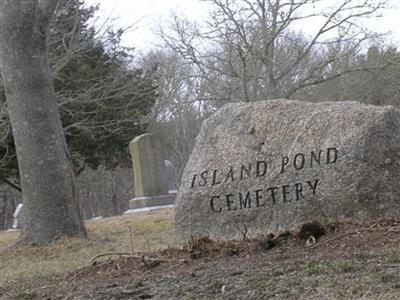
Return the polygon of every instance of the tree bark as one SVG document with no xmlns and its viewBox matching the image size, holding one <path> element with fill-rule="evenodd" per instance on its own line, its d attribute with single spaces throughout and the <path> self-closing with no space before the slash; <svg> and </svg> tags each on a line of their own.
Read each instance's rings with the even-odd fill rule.
<svg viewBox="0 0 400 300">
<path fill-rule="evenodd" d="M 48 63 L 47 36 L 51 17 L 58 2 L 53 0 L 0 0 L 0 60 L 7 101 L 15 142 L 18 160 L 26 219 L 22 228 L 22 240 L 31 243 L 47 243 L 63 236 L 86 236 L 85 228 L 79 212 L 79 205 L 74 184 L 74 176 L 70 162 L 54 90 L 53 81 Z"/>
</svg>

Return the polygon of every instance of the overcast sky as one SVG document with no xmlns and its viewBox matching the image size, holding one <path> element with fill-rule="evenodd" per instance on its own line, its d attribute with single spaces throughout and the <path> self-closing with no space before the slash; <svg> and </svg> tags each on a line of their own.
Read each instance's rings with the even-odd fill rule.
<svg viewBox="0 0 400 300">
<path fill-rule="evenodd" d="M 163 24 L 173 12 L 181 15 L 185 15 L 192 19 L 200 21 L 206 18 L 208 5 L 204 2 L 196 0 L 84 0 L 89 5 L 101 4 L 98 14 L 97 24 L 101 24 L 106 19 L 112 19 L 116 27 L 127 27 L 134 24 L 136 29 L 123 35 L 123 45 L 134 47 L 141 50 L 151 47 L 157 40 L 151 29 L 157 26 L 155 24 Z M 383 32 L 392 31 L 393 35 L 391 39 L 393 43 L 400 45 L 400 0 L 393 0 L 393 4 L 398 7 L 385 12 L 385 17 L 370 22 L 370 27 L 375 30 Z M 311 31 L 314 27 L 305 25 L 304 31 Z"/>
</svg>

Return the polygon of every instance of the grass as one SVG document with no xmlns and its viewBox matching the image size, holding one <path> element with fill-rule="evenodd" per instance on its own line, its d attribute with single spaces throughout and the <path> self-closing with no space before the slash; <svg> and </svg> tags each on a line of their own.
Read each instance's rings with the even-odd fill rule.
<svg viewBox="0 0 400 300">
<path fill-rule="evenodd" d="M 347 260 L 341 260 L 337 262 L 333 266 L 334 270 L 338 273 L 350 273 L 356 270 L 356 265 L 353 261 Z"/>
<path fill-rule="evenodd" d="M 244 278 L 246 283 L 246 285 L 254 287 L 258 289 L 264 289 L 264 290 L 268 288 L 270 284 L 270 278 L 265 275 L 266 274 L 261 274 L 256 272 L 252 272 L 250 273 L 244 274 Z"/>
<path fill-rule="evenodd" d="M 326 266 L 323 261 L 311 260 L 307 262 L 305 267 L 305 271 L 309 276 L 318 275 L 324 272 Z"/>
<path fill-rule="evenodd" d="M 314 260 L 312 259 L 307 262 L 305 266 L 305 270 L 306 274 L 310 276 L 319 275 L 330 272 L 337 273 L 337 274 L 344 273 L 350 273 L 354 272 L 357 268 L 356 263 L 350 260 L 341 260 L 333 261 L 329 262 L 324 260 Z"/>
<path fill-rule="evenodd" d="M 392 255 L 388 257 L 385 263 L 388 264 L 393 264 L 400 265 L 400 253 L 394 253 Z M 400 250 L 398 251 L 400 252 Z"/>
<path fill-rule="evenodd" d="M 175 241 L 174 231 L 171 226 L 172 210 L 162 210 L 140 213 L 88 221 L 86 227 L 89 235 L 88 239 L 71 238 L 63 239 L 46 246 L 25 246 L 15 245 L 19 236 L 19 231 L 0 232 L 0 299 L 2 290 L 10 289 L 19 290 L 23 299 L 28 299 L 31 292 L 26 288 L 26 283 L 44 280 L 75 271 L 91 264 L 91 259 L 98 254 L 110 252 L 136 252 L 154 250 L 174 245 Z"/>
<path fill-rule="evenodd" d="M 385 247 L 371 247 L 362 251 L 342 251 L 343 247 L 349 247 L 349 241 L 336 241 L 343 246 L 335 252 L 328 250 L 311 253 L 294 239 L 282 241 L 279 246 L 267 252 L 261 251 L 255 254 L 253 244 L 221 243 L 213 243 L 205 238 L 190 242 L 187 258 L 191 257 L 193 251 L 199 251 L 202 255 L 192 260 L 190 264 L 167 265 L 166 269 L 155 269 L 137 282 L 131 282 L 132 290 L 140 289 L 143 285 L 168 294 L 171 284 L 170 275 L 175 278 L 185 279 L 188 288 L 184 293 L 184 299 L 195 299 L 207 295 L 210 299 L 223 294 L 227 296 L 237 294 L 249 296 L 246 291 L 257 292 L 253 295 L 261 295 L 273 297 L 277 295 L 291 299 L 400 299 L 400 256 L 398 235 L 383 236 L 382 241 Z M 14 243 L 18 240 L 19 231 L 0 232 L 0 299 L 12 295 L 12 299 L 41 299 L 43 288 L 55 281 L 61 283 L 56 287 L 63 287 L 65 282 L 57 279 L 92 264 L 92 259 L 99 254 L 114 252 L 147 252 L 175 245 L 175 233 L 172 226 L 172 209 L 155 211 L 101 219 L 85 222 L 90 239 L 63 239 L 46 246 L 22 246 Z M 99 282 L 100 278 L 94 277 L 84 285 L 77 279 L 78 286 L 93 291 L 103 287 L 104 282 Z M 369 237 L 366 232 L 362 239 L 368 246 L 375 237 L 372 232 Z M 118 287 L 101 290 L 110 292 L 110 298 L 118 291 Z M 239 249 L 235 255 L 231 256 L 228 251 L 233 247 Z M 162 279 L 154 283 L 153 274 Z M 112 282 L 118 282 L 119 278 L 112 275 Z M 74 294 L 76 286 L 71 286 L 69 291 Z M 109 255 L 98 260 L 109 260 Z M 95 273 L 88 273 L 89 278 Z"/>
</svg>

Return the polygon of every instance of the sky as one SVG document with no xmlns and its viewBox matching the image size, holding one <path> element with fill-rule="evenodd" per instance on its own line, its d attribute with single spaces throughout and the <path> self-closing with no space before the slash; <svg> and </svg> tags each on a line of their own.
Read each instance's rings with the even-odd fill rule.
<svg viewBox="0 0 400 300">
<path fill-rule="evenodd" d="M 197 0 L 85 0 L 85 4 L 92 5 L 100 4 L 100 8 L 97 14 L 96 24 L 103 24 L 105 20 L 112 20 L 116 27 L 123 28 L 132 26 L 133 31 L 130 29 L 123 37 L 123 45 L 133 47 L 135 47 L 140 50 L 147 48 L 151 48 L 158 40 L 153 31 L 160 24 L 166 24 L 168 18 L 173 13 L 187 16 L 192 19 L 201 20 L 205 18 L 207 14 L 207 5 Z"/>
<path fill-rule="evenodd" d="M 173 13 L 180 15 L 186 16 L 190 19 L 200 22 L 206 18 L 209 7 L 207 3 L 196 0 L 85 0 L 86 5 L 91 5 L 100 4 L 100 9 L 97 14 L 96 24 L 101 27 L 105 20 L 111 20 L 116 28 L 124 28 L 132 26 L 130 30 L 124 34 L 122 42 L 124 46 L 134 47 L 138 50 L 144 51 L 152 47 L 158 40 L 152 30 L 156 28 L 159 24 L 163 25 L 167 24 L 168 17 Z M 393 31 L 390 39 L 393 43 L 400 46 L 400 0 L 391 0 L 395 8 L 385 11 L 384 17 L 374 20 L 368 22 L 370 28 L 382 32 Z M 315 27 L 311 24 L 304 24 L 303 31 L 311 33 Z"/>
</svg>

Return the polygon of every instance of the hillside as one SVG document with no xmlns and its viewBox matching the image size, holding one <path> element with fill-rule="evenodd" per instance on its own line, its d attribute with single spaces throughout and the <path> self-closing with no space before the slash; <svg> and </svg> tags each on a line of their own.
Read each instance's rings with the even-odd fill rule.
<svg viewBox="0 0 400 300">
<path fill-rule="evenodd" d="M 174 232 L 171 225 L 171 209 L 89 221 L 87 224 L 90 240 L 71 239 L 58 241 L 49 246 L 24 246 L 14 245 L 19 232 L 0 232 L 1 273 L 0 282 L 0 299 L 201 299 L 400 299 L 400 222 L 378 222 L 367 224 L 332 224 L 324 228 L 326 233 L 315 243 L 301 239 L 297 233 L 220 243 L 206 239 L 194 240 L 184 247 L 174 248 Z"/>
</svg>

